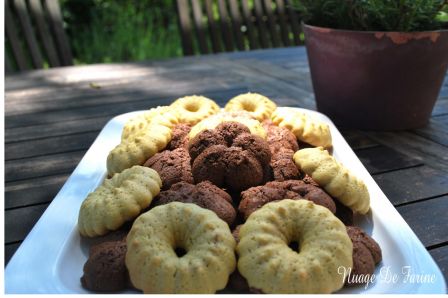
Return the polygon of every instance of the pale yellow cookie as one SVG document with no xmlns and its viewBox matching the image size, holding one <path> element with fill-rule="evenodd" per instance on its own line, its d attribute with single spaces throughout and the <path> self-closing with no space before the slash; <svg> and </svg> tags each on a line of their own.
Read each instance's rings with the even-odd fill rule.
<svg viewBox="0 0 448 298">
<path fill-rule="evenodd" d="M 293 158 L 298 168 L 310 176 L 331 195 L 339 200 L 343 204 L 347 206 L 356 212 L 363 214 L 367 213 L 370 208 L 370 198 L 368 190 L 364 182 L 352 174 L 345 166 L 340 163 L 323 148 L 320 147 L 316 148 L 308 148 L 299 150 L 294 154 Z"/>
<path fill-rule="evenodd" d="M 223 117 L 240 118 L 245 118 L 250 119 L 257 120 L 255 116 L 252 114 L 246 111 L 240 110 L 242 111 L 222 111 L 210 117 Z"/>
<path fill-rule="evenodd" d="M 138 289 L 142 290 L 146 294 L 154 293 L 173 294 L 212 294 L 226 286 L 230 274 L 234 271 L 236 264 L 234 249 L 236 244 L 228 225 L 213 212 L 190 203 L 173 202 L 165 205 L 158 206 L 143 214 L 136 219 L 127 237 L 127 250 L 125 262 L 128 269 L 131 282 Z M 176 253 L 175 248 L 181 248 L 185 251 L 185 255 L 179 257 Z"/>
<path fill-rule="evenodd" d="M 245 94 L 241 94 L 229 100 L 225 107 L 225 111 L 246 111 L 252 114 L 260 122 L 270 118 L 272 113 L 277 107 L 275 103 L 268 98 L 260 94 L 256 93 L 247 93 Z"/>
<path fill-rule="evenodd" d="M 203 119 L 211 115 L 218 113 L 220 110 L 219 106 L 212 100 L 203 96 L 198 96 L 194 95 L 180 98 L 173 102 L 170 106 L 175 109 L 178 113 L 179 121 L 190 125 L 194 125 Z"/>
<path fill-rule="evenodd" d="M 246 279 L 250 287 L 258 289 L 267 294 L 326 294 L 335 292 L 344 286 L 344 276 L 337 270 L 342 267 L 348 270 L 353 266 L 352 259 L 352 243 L 342 222 L 326 208 L 305 200 L 294 200 L 286 199 L 280 201 L 268 203 L 250 215 L 239 231 L 240 240 L 237 246 L 238 260 L 238 270 Z M 296 242 L 299 248 L 297 252 L 288 246 L 292 242 Z"/>
<path fill-rule="evenodd" d="M 78 228 L 81 235 L 91 237 L 100 236 L 117 229 L 121 227 L 125 222 L 133 219 L 139 215 L 141 211 L 149 206 L 152 200 L 160 191 L 162 182 L 158 174 L 155 170 L 137 165 L 114 176 L 110 179 L 105 179 L 103 183 L 93 192 L 89 194 L 82 204 L 79 212 L 78 223 Z"/>
<path fill-rule="evenodd" d="M 171 139 L 172 133 L 171 129 L 165 126 L 156 124 L 152 124 L 144 129 L 132 135 L 132 137 L 125 139 L 110 152 L 107 158 L 107 166 L 108 174 L 111 176 L 135 165 L 142 165 L 148 159 L 165 148 Z"/>
<path fill-rule="evenodd" d="M 280 127 L 284 127 L 290 130 L 296 137 L 299 140 L 314 146 L 321 146 L 325 148 L 328 148 L 332 146 L 332 141 L 330 129 L 328 125 L 311 117 L 306 114 L 291 108 L 281 108 L 283 109 L 278 109 L 272 113 L 271 118 L 273 123 Z"/>
<path fill-rule="evenodd" d="M 209 129 L 214 129 L 220 124 L 224 122 L 238 122 L 248 127 L 251 133 L 260 137 L 266 140 L 266 131 L 258 120 L 250 118 L 246 115 L 243 115 L 239 113 L 220 113 L 209 117 L 201 121 L 194 126 L 192 128 L 189 134 L 189 139 L 191 140 L 199 133 L 204 130 Z"/>
<path fill-rule="evenodd" d="M 122 140 L 129 138 L 145 129 L 152 124 L 157 124 L 166 126 L 170 128 L 179 123 L 177 112 L 170 107 L 166 106 L 161 106 L 159 107 L 150 109 L 128 120 L 125 124 L 123 128 L 122 135 Z"/>
</svg>

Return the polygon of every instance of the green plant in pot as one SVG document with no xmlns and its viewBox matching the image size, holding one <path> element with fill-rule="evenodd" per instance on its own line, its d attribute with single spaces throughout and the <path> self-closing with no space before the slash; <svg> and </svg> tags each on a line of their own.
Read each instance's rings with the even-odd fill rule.
<svg viewBox="0 0 448 298">
<path fill-rule="evenodd" d="M 328 115 L 340 126 L 380 130 L 394 130 L 415 128 L 423 126 L 427 123 L 445 77 L 448 65 L 448 31 L 443 19 L 447 18 L 448 1 L 424 0 L 296 0 L 295 4 L 304 21 L 304 33 L 314 91 L 318 110 Z"/>
</svg>

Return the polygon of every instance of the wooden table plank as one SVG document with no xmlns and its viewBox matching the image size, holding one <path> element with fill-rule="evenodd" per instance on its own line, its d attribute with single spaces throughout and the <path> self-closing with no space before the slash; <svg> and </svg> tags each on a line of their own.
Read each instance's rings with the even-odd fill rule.
<svg viewBox="0 0 448 298">
<path fill-rule="evenodd" d="M 444 245 L 446 246 L 438 247 L 429 251 L 431 255 L 439 266 L 445 279 L 445 281 L 448 281 L 448 245 Z"/>
<path fill-rule="evenodd" d="M 437 101 L 432 112 L 432 117 L 437 116 L 439 116 L 448 115 L 448 97 L 444 97 L 437 100 Z"/>
<path fill-rule="evenodd" d="M 441 91 L 440 89 L 439 97 L 448 97 L 448 81 L 446 76 L 445 79 L 442 84 Z"/>
<path fill-rule="evenodd" d="M 429 247 L 443 243 L 448 243 L 447 213 L 448 207 L 448 196 L 444 196 L 399 207 L 397 209 L 425 246 L 425 247 Z"/>
<path fill-rule="evenodd" d="M 232 69 L 232 71 L 244 77 L 244 83 L 246 83 L 250 92 L 258 92 L 271 97 L 280 106 L 303 107 L 301 108 L 315 109 L 314 95 L 306 86 L 302 86 L 299 84 L 290 84 L 289 82 L 281 80 L 275 80 L 272 76 L 249 67 L 255 63 L 262 63 L 258 61 L 248 60 L 239 60 L 237 61 L 228 61 L 226 65 Z M 273 72 L 276 68 L 271 64 L 271 69 Z M 276 70 L 280 73 L 280 68 Z"/>
<path fill-rule="evenodd" d="M 10 115 L 6 114 L 5 119 L 6 123 L 5 126 L 7 129 L 17 127 L 37 125 L 50 123 L 70 121 L 80 119 L 109 116 L 111 118 L 117 115 L 133 111 L 149 109 L 149 108 L 167 104 L 173 101 L 173 97 L 150 98 L 143 94 L 137 99 L 134 98 L 131 102 L 127 97 L 121 97 L 121 101 L 107 106 L 107 108 L 103 105 L 97 105 L 67 109 L 63 109 L 45 112 L 37 112 L 24 115 Z M 222 105 L 230 98 L 244 92 L 248 92 L 247 88 L 230 88 L 228 89 L 210 92 L 208 91 L 200 93 L 203 95 L 212 98 Z M 185 94 L 181 93 L 177 96 L 182 96 Z"/>
<path fill-rule="evenodd" d="M 121 102 L 111 105 L 107 108 L 101 105 L 68 109 L 64 110 L 64 109 L 52 112 L 39 112 L 22 115 L 6 115 L 5 117 L 6 125 L 5 123 L 6 129 L 18 127 L 22 127 L 39 125 L 60 122 L 77 120 L 82 119 L 90 119 L 96 117 L 105 117 L 107 116 L 111 118 L 115 115 L 138 110 L 148 109 L 152 105 L 156 106 L 161 104 L 164 102 L 164 98 L 149 102 L 146 97 L 143 96 L 136 100 L 128 102 L 124 102 L 125 98 L 123 98 Z"/>
<path fill-rule="evenodd" d="M 444 146 L 448 147 L 448 115 L 441 115 L 437 117 L 432 117 L 429 122 L 428 126 L 414 130 L 414 134 L 415 133 L 432 141 Z"/>
<path fill-rule="evenodd" d="M 83 150 L 87 150 L 99 134 L 98 130 L 93 132 L 75 134 L 37 139 L 33 140 L 16 142 L 5 144 L 5 160 L 10 160 L 27 158 L 67 152 Z"/>
<path fill-rule="evenodd" d="M 309 73 L 309 68 L 308 63 L 301 63 L 293 57 L 290 58 L 288 63 L 294 63 L 295 66 L 293 70 L 276 64 L 274 64 L 270 61 L 250 59 L 244 59 L 239 60 L 239 63 L 243 63 L 247 68 L 252 69 L 258 72 L 275 79 L 276 80 L 280 80 L 291 83 L 292 85 L 299 86 L 305 89 L 310 92 L 313 92 L 311 80 Z"/>
<path fill-rule="evenodd" d="M 374 175 L 373 177 L 382 190 L 394 205 L 399 205 L 429 198 L 448 194 L 448 173 L 426 166 L 425 166 L 411 168 L 398 170 L 378 175 Z"/>
<path fill-rule="evenodd" d="M 26 91 L 31 88 L 46 88 L 50 87 L 57 88 L 66 85 L 71 85 L 78 84 L 83 85 L 95 82 L 101 85 L 111 82 L 107 85 L 112 85 L 113 83 L 128 82 L 135 80 L 141 81 L 143 77 L 163 77 L 176 79 L 176 76 L 181 76 L 183 72 L 191 72 L 198 73 L 210 71 L 210 67 L 207 63 L 207 59 L 211 59 L 216 60 L 221 58 L 214 56 L 209 56 L 182 58 L 165 60 L 128 63 L 104 64 L 93 64 L 89 65 L 47 69 L 43 70 L 36 70 L 9 75 L 5 77 L 5 92 L 19 91 L 21 92 Z M 221 72 L 225 70 L 215 70 L 216 74 Z"/>
<path fill-rule="evenodd" d="M 31 230 L 43 213 L 48 206 L 48 204 L 40 204 L 38 205 L 30 206 L 27 208 L 23 208 L 13 209 L 5 211 L 5 243 L 17 242 L 23 240 L 26 236 Z M 20 221 L 17 220 L 20 219 Z"/>
<path fill-rule="evenodd" d="M 386 146 L 380 145 L 382 146 L 377 146 L 354 151 L 368 171 L 372 175 L 390 171 L 405 168 L 417 166 L 422 164 L 421 160 L 418 160 L 412 157 L 403 154 L 393 149 Z"/>
<path fill-rule="evenodd" d="M 86 133 L 91 132 L 99 132 L 110 119 L 110 115 L 105 117 L 78 119 L 70 121 L 58 122 L 22 127 L 10 128 L 5 131 L 5 144 L 15 142 L 19 142 L 31 140 L 62 136 L 70 134 Z"/>
<path fill-rule="evenodd" d="M 380 145 L 374 141 L 363 134 L 360 131 L 352 129 L 342 129 L 344 130 L 340 130 L 340 131 L 344 138 L 353 150 L 365 149 L 375 147 Z"/>
<path fill-rule="evenodd" d="M 401 153 L 417 159 L 434 168 L 448 172 L 448 148 L 442 145 L 432 142 L 432 141 L 417 135 L 410 132 L 402 132 L 398 133 L 390 132 L 369 132 L 365 134 L 372 139 L 379 143 L 393 148 Z"/>
<path fill-rule="evenodd" d="M 96 105 L 103 105 L 114 104 L 118 102 L 134 100 L 144 98 L 169 98 L 170 101 L 175 99 L 179 95 L 194 94 L 206 92 L 215 92 L 226 88 L 237 88 L 241 79 L 237 75 L 233 76 L 223 73 L 218 76 L 208 73 L 200 74 L 206 78 L 199 79 L 194 73 L 187 73 L 185 78 L 177 79 L 172 78 L 160 79 L 149 78 L 136 82 L 110 82 L 106 85 L 96 82 L 92 85 L 89 83 L 75 84 L 65 84 L 56 88 L 47 86 L 36 88 L 29 90 L 23 90 L 6 93 L 6 99 L 5 110 L 8 115 L 24 114 L 32 112 L 59 110 L 63 107 L 67 108 L 75 108 Z M 216 84 L 217 80 L 221 83 Z"/>
<path fill-rule="evenodd" d="M 72 172 L 83 156 L 86 150 L 78 151 L 56 154 L 9 161 L 5 161 L 5 182 L 28 179 L 32 178 L 50 176 L 50 175 L 65 174 Z M 103 157 L 106 159 L 107 156 Z"/>
<path fill-rule="evenodd" d="M 14 254 L 21 244 L 22 243 L 21 241 L 19 242 L 10 244 L 6 244 L 5 247 L 5 265 L 6 265 Z"/>
<path fill-rule="evenodd" d="M 231 60 L 246 59 L 256 59 L 262 61 L 268 61 L 275 65 L 284 66 L 282 65 L 291 61 L 307 60 L 306 51 L 305 47 L 289 47 L 270 49 L 265 49 L 253 50 L 249 52 L 236 52 L 225 55 Z"/>
<path fill-rule="evenodd" d="M 24 207 L 32 205 L 51 202 L 66 181 L 69 175 L 67 174 L 58 175 L 36 178 L 6 183 L 5 186 L 5 209 L 7 210 L 13 208 Z"/>
</svg>

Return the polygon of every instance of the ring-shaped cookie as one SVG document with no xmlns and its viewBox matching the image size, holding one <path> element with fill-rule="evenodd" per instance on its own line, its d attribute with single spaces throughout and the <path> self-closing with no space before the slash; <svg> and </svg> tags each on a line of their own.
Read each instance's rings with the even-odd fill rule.
<svg viewBox="0 0 448 298">
<path fill-rule="evenodd" d="M 127 237 L 127 245 L 126 264 L 133 285 L 145 293 L 167 293 L 171 294 L 198 293 L 214 293 L 226 286 L 229 275 L 234 271 L 236 263 L 234 249 L 236 244 L 227 224 L 223 221 L 213 212 L 190 203 L 173 202 L 168 204 L 155 207 L 137 218 Z M 185 250 L 185 254 L 181 256 L 175 253 L 178 248 Z"/>
<path fill-rule="evenodd" d="M 211 115 L 218 113 L 220 110 L 219 106 L 212 100 L 203 96 L 198 96 L 194 95 L 180 98 L 174 101 L 170 106 L 175 109 L 178 113 L 179 122 L 184 123 L 191 125 L 194 125 L 203 119 Z"/>
<path fill-rule="evenodd" d="M 238 270 L 247 280 L 250 287 L 258 289 L 265 293 L 271 294 L 292 293 L 331 293 L 340 289 L 344 284 L 344 276 L 338 273 L 338 267 L 352 268 L 352 243 L 342 222 L 326 208 L 305 200 L 285 200 L 269 203 L 251 214 L 239 233 L 240 241 L 237 246 L 238 258 Z M 292 242 L 298 243 L 298 251 L 291 249 L 288 245 Z"/>
<path fill-rule="evenodd" d="M 248 93 L 244 94 L 241 94 L 229 100 L 225 107 L 225 111 L 246 111 L 255 117 L 258 121 L 263 121 L 269 118 L 274 110 L 277 108 L 276 104 L 268 98 L 260 94 L 256 93 Z"/>
</svg>

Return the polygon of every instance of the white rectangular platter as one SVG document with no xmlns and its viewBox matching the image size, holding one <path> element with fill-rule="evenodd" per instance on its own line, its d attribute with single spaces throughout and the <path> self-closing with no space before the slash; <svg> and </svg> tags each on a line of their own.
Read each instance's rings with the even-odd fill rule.
<svg viewBox="0 0 448 298">
<path fill-rule="evenodd" d="M 5 270 L 5 293 L 74 293 L 85 294 L 90 292 L 81 287 L 80 280 L 84 263 L 88 256 L 88 242 L 80 238 L 77 228 L 78 211 L 84 198 L 102 182 L 106 174 L 106 159 L 108 152 L 119 143 L 123 125 L 130 118 L 142 111 L 117 116 L 108 122 L 60 191 L 14 255 Z M 303 109 L 299 110 L 330 125 L 333 141 L 333 155 L 367 184 L 371 199 L 371 211 L 365 216 L 355 217 L 355 224 L 361 227 L 379 243 L 382 249 L 383 260 L 377 267 L 375 274 L 375 281 L 367 286 L 344 288 L 338 293 L 446 293 L 446 284 L 440 270 L 423 245 L 383 193 L 329 118 L 317 112 Z M 125 293 L 137 293 L 130 291 Z"/>
</svg>

